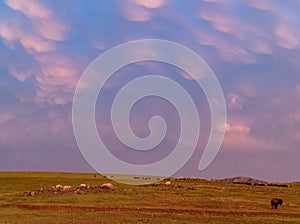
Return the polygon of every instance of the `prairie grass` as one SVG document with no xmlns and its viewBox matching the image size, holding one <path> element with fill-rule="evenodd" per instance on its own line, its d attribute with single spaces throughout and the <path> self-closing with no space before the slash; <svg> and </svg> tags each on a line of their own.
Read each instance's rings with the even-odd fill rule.
<svg viewBox="0 0 300 224">
<path fill-rule="evenodd" d="M 199 180 L 185 180 L 171 179 L 172 186 L 160 185 L 156 186 L 148 185 L 139 186 L 120 184 L 105 178 L 98 174 L 94 178 L 94 174 L 66 173 L 13 172 L 1 172 L 0 177 L 0 223 L 99 223 L 214 223 L 218 224 L 229 223 L 273 223 L 289 223 L 293 224 L 300 223 L 300 183 L 291 183 L 291 187 L 286 188 L 267 186 L 258 186 L 231 184 L 213 181 Z M 42 188 L 50 188 L 56 184 L 69 185 L 75 187 L 82 183 L 97 186 L 108 182 L 112 183 L 116 190 L 109 192 L 97 192 L 79 195 L 72 193 L 50 194 L 42 194 L 34 197 L 24 196 L 24 191 L 33 191 Z M 274 197 L 281 197 L 285 203 L 276 210 L 271 208 L 270 200 Z"/>
</svg>

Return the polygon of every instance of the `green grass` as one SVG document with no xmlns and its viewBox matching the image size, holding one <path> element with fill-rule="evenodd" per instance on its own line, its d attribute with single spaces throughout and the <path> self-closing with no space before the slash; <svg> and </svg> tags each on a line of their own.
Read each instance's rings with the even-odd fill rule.
<svg viewBox="0 0 300 224">
<path fill-rule="evenodd" d="M 104 178 L 100 174 L 95 178 L 93 174 L 14 172 L 0 173 L 0 223 L 129 223 L 221 223 L 281 223 L 300 223 L 300 183 L 293 183 L 290 188 L 228 184 L 220 182 L 201 180 L 192 181 L 176 180 L 170 180 L 182 187 L 156 186 L 149 185 L 145 186 L 127 185 L 117 183 Z M 101 192 L 78 195 L 73 193 L 52 195 L 45 194 L 34 197 L 23 196 L 25 191 L 33 191 L 43 187 L 49 188 L 55 184 L 70 185 L 75 187 L 82 183 L 94 185 L 100 185 L 109 181 L 114 184 L 115 190 L 111 192 Z M 274 197 L 281 197 L 285 203 L 276 210 L 271 208 L 270 201 Z"/>
</svg>

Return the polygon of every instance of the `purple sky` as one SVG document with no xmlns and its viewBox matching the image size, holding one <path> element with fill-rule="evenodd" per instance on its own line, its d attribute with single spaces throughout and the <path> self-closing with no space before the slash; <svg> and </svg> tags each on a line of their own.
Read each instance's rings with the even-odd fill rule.
<svg viewBox="0 0 300 224">
<path fill-rule="evenodd" d="M 167 155 L 178 139 L 178 116 L 172 107 L 164 101 L 156 98 L 148 98 L 133 108 L 131 118 L 132 129 L 141 137 L 149 135 L 148 122 L 153 115 L 163 115 L 169 127 L 165 141 L 156 150 L 145 157 L 141 154 L 125 148 L 113 134 L 108 113 L 115 94 L 125 83 L 144 74 L 164 74 L 188 89 L 199 109 L 201 124 L 201 135 L 197 149 L 190 161 L 175 176 L 195 176 L 203 178 L 217 178 L 241 175 L 273 181 L 300 181 L 300 62 L 300 2 L 296 0 L 285 1 L 251 0 L 240 1 L 232 0 L 179 1 L 153 0 L 100 1 L 96 0 L 66 0 L 62 1 L 40 0 L 6 0 L 0 2 L 0 170 L 34 170 L 75 171 L 88 172 L 93 170 L 84 159 L 77 146 L 72 127 L 72 101 L 77 82 L 88 65 L 99 55 L 114 46 L 129 41 L 147 38 L 157 38 L 181 43 L 198 53 L 212 68 L 220 83 L 226 100 L 228 117 L 224 142 L 215 160 L 205 171 L 198 171 L 198 164 L 206 141 L 209 128 L 209 108 L 203 92 L 196 87 L 188 75 L 167 65 L 151 62 L 127 66 L 114 74 L 100 94 L 97 105 L 96 118 L 99 132 L 105 142 L 113 148 L 113 154 L 122 156 L 124 160 L 154 162 Z"/>
</svg>

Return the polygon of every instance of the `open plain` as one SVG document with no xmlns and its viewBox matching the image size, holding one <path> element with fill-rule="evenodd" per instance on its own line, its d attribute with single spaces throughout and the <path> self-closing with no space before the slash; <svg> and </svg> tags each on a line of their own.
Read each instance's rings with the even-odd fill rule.
<svg viewBox="0 0 300 224">
<path fill-rule="evenodd" d="M 256 186 L 195 179 L 176 179 L 164 180 L 157 184 L 141 185 L 127 185 L 118 183 L 97 174 L 55 173 L 31 172 L 1 172 L 0 177 L 0 223 L 60 223 L 139 223 L 223 223 L 270 223 L 274 224 L 291 223 L 300 223 L 300 183 L 290 183 L 288 187 L 266 186 Z M 273 197 L 283 198 L 284 204 L 276 209 L 272 209 L 270 202 Z M 56 185 L 71 186 L 71 190 L 63 191 L 54 191 Z M 100 187 L 107 182 L 113 184 L 113 189 L 104 189 Z M 89 187 L 79 191 L 78 186 L 85 183 Z"/>
</svg>

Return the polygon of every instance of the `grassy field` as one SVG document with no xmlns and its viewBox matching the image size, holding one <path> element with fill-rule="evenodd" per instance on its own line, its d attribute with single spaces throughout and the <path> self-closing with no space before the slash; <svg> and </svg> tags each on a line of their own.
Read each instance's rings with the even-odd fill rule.
<svg viewBox="0 0 300 224">
<path fill-rule="evenodd" d="M 237 223 L 281 223 L 300 223 L 300 183 L 291 183 L 292 187 L 287 188 L 230 184 L 219 182 L 200 180 L 189 181 L 185 180 L 170 180 L 174 186 L 166 186 L 162 185 L 156 186 L 149 185 L 145 186 L 133 186 L 116 183 L 104 178 L 100 175 L 88 174 L 58 173 L 9 173 L 0 173 L 0 223 L 120 223 L 212 223 L 216 224 Z M 24 196 L 24 191 L 32 191 L 42 188 L 50 188 L 55 184 L 70 185 L 75 187 L 82 183 L 94 185 L 100 185 L 109 182 L 116 186 L 114 191 L 90 193 L 80 195 L 72 193 L 50 194 L 42 194 L 34 197 Z M 276 210 L 271 208 L 270 201 L 274 197 L 281 197 L 285 203 Z"/>
</svg>

